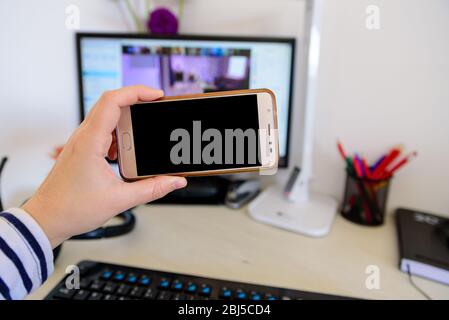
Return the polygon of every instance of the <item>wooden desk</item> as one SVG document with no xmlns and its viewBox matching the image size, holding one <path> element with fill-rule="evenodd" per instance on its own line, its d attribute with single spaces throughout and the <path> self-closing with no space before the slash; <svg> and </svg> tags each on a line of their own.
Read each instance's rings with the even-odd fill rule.
<svg viewBox="0 0 449 320">
<path fill-rule="evenodd" d="M 190 206 L 153 205 L 140 207 L 135 210 L 137 218 L 136 229 L 128 235 L 108 240 L 86 241 L 70 241 L 65 244 L 55 267 L 55 272 L 43 286 L 28 298 L 41 300 L 63 276 L 67 266 L 88 259 L 153 269 L 261 284 L 372 299 L 423 299 L 422 295 L 409 283 L 407 275 L 399 271 L 398 266 L 397 240 L 392 215 L 387 220 L 386 225 L 378 228 L 371 228 L 355 225 L 338 216 L 331 232 L 327 237 L 320 239 L 311 238 L 273 228 L 253 221 L 247 214 L 245 209 L 235 211 L 219 206 Z M 422 279 L 416 278 L 416 282 L 434 299 L 449 299 L 449 287 Z M 366 277 L 365 270 L 368 265 L 377 265 L 380 269 L 380 290 L 368 290 L 365 286 Z"/>
</svg>

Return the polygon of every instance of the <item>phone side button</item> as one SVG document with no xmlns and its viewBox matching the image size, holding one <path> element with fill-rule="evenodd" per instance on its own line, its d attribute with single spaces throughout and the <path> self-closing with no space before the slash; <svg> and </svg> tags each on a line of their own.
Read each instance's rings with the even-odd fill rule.
<svg viewBox="0 0 449 320">
<path fill-rule="evenodd" d="M 123 149 L 125 149 L 127 151 L 131 150 L 132 146 L 131 141 L 131 137 L 129 133 L 128 132 L 124 132 L 122 135 L 122 143 Z"/>
</svg>

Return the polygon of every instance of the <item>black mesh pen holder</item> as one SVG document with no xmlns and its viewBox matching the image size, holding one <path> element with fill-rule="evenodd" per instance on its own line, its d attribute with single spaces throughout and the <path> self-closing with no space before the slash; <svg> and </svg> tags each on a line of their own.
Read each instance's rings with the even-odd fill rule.
<svg viewBox="0 0 449 320">
<path fill-rule="evenodd" d="M 343 201 L 341 208 L 341 213 L 347 220 L 361 225 L 370 226 L 381 226 L 384 222 L 388 194 L 391 178 L 376 180 L 365 178 L 361 178 L 352 173 L 347 171 L 345 190 Z"/>
</svg>

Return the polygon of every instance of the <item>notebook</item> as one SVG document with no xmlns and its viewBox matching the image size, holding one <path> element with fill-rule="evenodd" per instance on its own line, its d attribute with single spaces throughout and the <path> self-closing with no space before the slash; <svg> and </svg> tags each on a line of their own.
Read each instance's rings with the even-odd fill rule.
<svg viewBox="0 0 449 320">
<path fill-rule="evenodd" d="M 396 221 L 398 233 L 400 256 L 399 268 L 404 272 L 410 271 L 411 274 L 443 283 L 449 285 L 449 246 L 448 241 L 442 229 L 449 227 L 449 219 L 432 214 L 402 208 L 396 209 Z"/>
</svg>

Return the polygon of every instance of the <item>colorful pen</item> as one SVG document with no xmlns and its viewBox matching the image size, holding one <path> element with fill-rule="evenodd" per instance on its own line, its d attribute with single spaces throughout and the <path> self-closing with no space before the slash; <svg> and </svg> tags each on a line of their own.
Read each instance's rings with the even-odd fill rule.
<svg viewBox="0 0 449 320">
<path fill-rule="evenodd" d="M 406 156 L 391 168 L 386 170 L 386 174 L 389 176 L 393 175 L 393 174 L 403 166 L 406 164 L 415 157 L 417 156 L 417 152 L 415 151 Z"/>
<path fill-rule="evenodd" d="M 337 147 L 340 154 L 344 161 L 345 160 L 346 162 L 347 157 L 346 152 L 344 150 L 342 143 L 339 141 L 337 141 Z"/>
<path fill-rule="evenodd" d="M 358 159 L 357 155 L 352 159 L 353 165 L 353 166 L 357 175 L 358 176 L 356 177 L 363 178 L 363 173 L 359 162 Z"/>
<path fill-rule="evenodd" d="M 361 159 L 359 155 L 356 152 L 355 157 L 355 161 L 356 161 L 359 168 L 360 168 L 361 175 L 364 179 L 367 175 L 367 172 L 366 174 L 365 169 Z"/>
<path fill-rule="evenodd" d="M 369 179 L 372 179 L 372 176 L 371 171 L 369 167 L 365 158 L 362 158 L 362 168 L 364 169 L 365 177 Z"/>
<path fill-rule="evenodd" d="M 382 177 L 387 166 L 393 162 L 401 153 L 402 148 L 403 147 L 399 146 L 392 149 L 391 149 L 387 156 L 384 159 L 376 168 L 373 173 L 373 177 L 376 179 L 380 179 Z"/>
<path fill-rule="evenodd" d="M 385 159 L 386 155 L 382 155 L 371 167 L 370 165 L 370 169 L 373 171 L 378 167 L 381 162 Z"/>
</svg>

